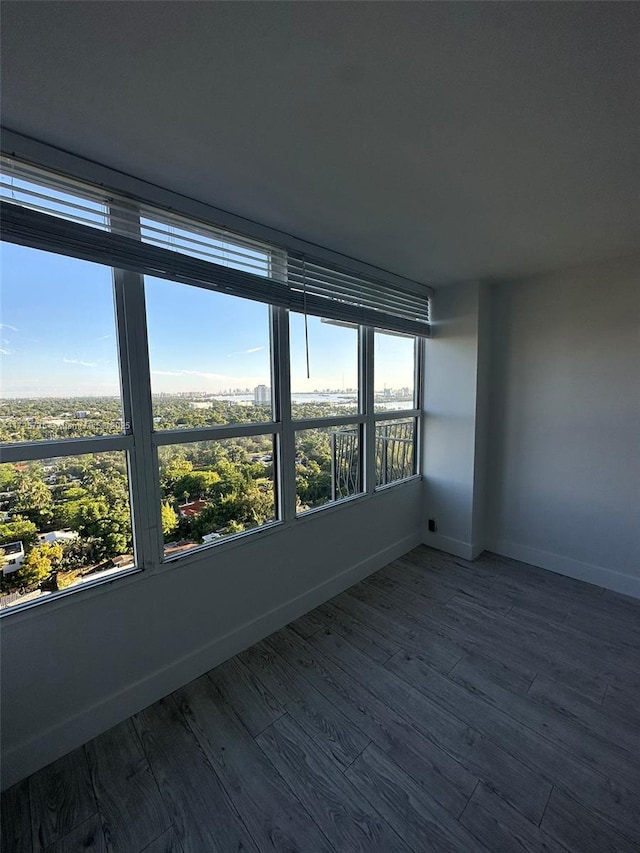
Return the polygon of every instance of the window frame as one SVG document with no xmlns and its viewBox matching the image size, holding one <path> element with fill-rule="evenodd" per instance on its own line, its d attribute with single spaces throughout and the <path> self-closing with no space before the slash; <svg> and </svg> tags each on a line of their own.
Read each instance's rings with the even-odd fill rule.
<svg viewBox="0 0 640 853">
<path fill-rule="evenodd" d="M 414 337 L 414 371 L 413 408 L 382 411 L 375 411 L 375 393 L 373 387 L 374 383 L 375 365 L 374 347 L 375 333 L 390 334 L 383 329 L 375 328 L 371 330 L 372 368 L 371 383 L 372 387 L 371 408 L 371 441 L 372 467 L 371 474 L 374 486 L 373 491 L 380 492 L 417 477 L 421 477 L 422 463 L 421 455 L 423 416 L 423 372 L 425 353 L 425 338 Z M 413 446 L 414 472 L 408 477 L 401 478 L 384 484 L 376 485 L 375 455 L 375 437 L 376 425 L 385 421 L 414 419 L 414 437 Z"/>
<path fill-rule="evenodd" d="M 371 499 L 376 493 L 421 478 L 422 386 L 424 338 L 414 337 L 414 408 L 376 413 L 374 381 L 374 326 L 358 326 L 358 413 L 310 419 L 292 419 L 289 329 L 289 308 L 273 305 L 269 306 L 272 412 L 272 422 L 163 430 L 154 429 L 144 274 L 109 266 L 112 271 L 121 394 L 124 427 L 122 435 L 7 443 L 2 445 L 2 462 L 14 462 L 97 453 L 114 450 L 126 452 L 135 565 L 117 574 L 94 579 L 1 611 L 2 617 L 29 609 L 45 600 L 56 601 L 79 592 L 135 574 L 149 575 L 187 566 L 211 556 L 210 549 L 230 549 L 249 537 L 261 537 L 356 501 Z M 274 481 L 277 521 L 192 548 L 182 554 L 165 557 L 162 530 L 158 448 L 163 446 L 257 435 L 274 435 Z M 295 432 L 322 427 L 338 427 L 343 424 L 357 425 L 360 432 L 360 466 L 361 492 L 296 514 Z M 375 435 L 378 422 L 414 418 L 414 473 L 409 477 L 376 486 Z M 139 238 L 141 220 L 147 213 L 148 203 L 131 201 L 126 217 L 122 218 L 123 200 L 119 198 L 115 210 L 105 201 L 107 221 L 112 224 L 117 216 L 117 230 Z M 275 258 L 271 280 L 278 281 L 286 267 L 286 251 L 269 245 L 270 258 Z"/>
</svg>

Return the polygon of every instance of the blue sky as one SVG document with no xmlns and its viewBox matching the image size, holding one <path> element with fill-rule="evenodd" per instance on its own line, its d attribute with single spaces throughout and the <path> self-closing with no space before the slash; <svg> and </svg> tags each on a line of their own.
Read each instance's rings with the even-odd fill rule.
<svg viewBox="0 0 640 853">
<path fill-rule="evenodd" d="M 117 395 L 119 386 L 111 269 L 81 261 L 5 243 L 0 246 L 0 269 L 2 284 L 0 343 L 2 397 Z M 268 309 L 265 305 L 154 278 L 147 280 L 146 289 L 152 388 L 153 392 L 200 391 L 218 392 L 270 383 Z M 294 314 L 291 325 L 292 389 L 296 391 L 357 386 L 356 332 L 309 317 L 311 380 L 306 379 L 303 318 Z M 411 341 L 387 335 L 376 337 L 376 389 L 411 385 Z"/>
</svg>

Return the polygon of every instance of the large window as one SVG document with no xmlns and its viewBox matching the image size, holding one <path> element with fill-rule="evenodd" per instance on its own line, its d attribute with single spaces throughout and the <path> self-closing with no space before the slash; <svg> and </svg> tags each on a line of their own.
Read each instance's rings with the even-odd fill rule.
<svg viewBox="0 0 640 853">
<path fill-rule="evenodd" d="M 376 330 L 374 334 L 374 401 L 376 485 L 380 487 L 408 478 L 417 472 L 417 443 L 419 411 L 419 376 L 418 341 L 415 337 Z M 414 414 L 412 418 L 399 418 L 398 414 L 407 414 L 409 410 Z"/>
<path fill-rule="evenodd" d="M 3 209 L 0 434 L 0 611 L 121 574 L 200 558 L 202 551 L 282 526 L 303 523 L 307 517 L 416 475 L 419 421 L 418 338 L 411 330 L 427 330 L 417 294 L 391 295 L 378 284 L 301 259 L 269 245 L 126 200 L 12 163 L 2 182 Z"/>
<path fill-rule="evenodd" d="M 3 442 L 0 475 L 0 605 L 29 600 L 135 567 L 130 500 L 130 440 L 120 377 L 118 327 L 115 309 L 112 268 L 23 246 L 2 243 L 0 258 L 3 319 L 1 331 L 2 395 L 0 402 L 0 438 Z"/>
<path fill-rule="evenodd" d="M 159 448 L 159 473 L 161 489 L 161 513 L 165 557 L 173 557 L 191 549 L 278 521 L 279 515 L 274 473 L 276 462 L 276 443 L 274 434 L 263 434 L 177 445 L 166 445 Z"/>
<path fill-rule="evenodd" d="M 0 406 L 0 440 L 7 442 L 47 440 L 116 434 L 124 432 L 112 271 L 109 267 L 3 242 L 0 253 L 0 271 L 2 282 L 2 313 L 1 344 L 2 366 L 2 400 Z"/>
<path fill-rule="evenodd" d="M 161 430 L 240 423 L 258 423 L 273 421 L 269 309 L 267 305 L 161 279 L 146 277 L 145 288 L 154 423 Z"/>
</svg>

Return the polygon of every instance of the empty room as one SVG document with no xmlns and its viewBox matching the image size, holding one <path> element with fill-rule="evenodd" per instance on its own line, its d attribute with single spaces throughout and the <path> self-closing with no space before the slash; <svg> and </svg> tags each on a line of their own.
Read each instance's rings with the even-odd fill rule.
<svg viewBox="0 0 640 853">
<path fill-rule="evenodd" d="M 6 0 L 2 5 L 0 135 L 0 749 L 1 853 L 637 853 L 640 847 L 640 4 L 628 2 L 111 2 Z"/>
</svg>

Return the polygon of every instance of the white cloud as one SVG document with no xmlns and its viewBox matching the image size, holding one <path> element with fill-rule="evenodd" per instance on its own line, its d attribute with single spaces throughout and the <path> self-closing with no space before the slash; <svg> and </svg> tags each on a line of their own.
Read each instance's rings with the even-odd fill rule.
<svg viewBox="0 0 640 853">
<path fill-rule="evenodd" d="M 63 359 L 63 363 L 68 364 L 77 365 L 85 367 L 91 367 L 89 368 L 97 367 L 97 362 L 88 362 L 80 360 L 72 359 L 67 359 L 65 356 Z"/>
<path fill-rule="evenodd" d="M 112 338 L 112 334 L 108 334 L 106 335 L 100 336 L 95 339 L 97 341 L 106 340 Z"/>
<path fill-rule="evenodd" d="M 1 324 L 0 322 L 0 329 L 6 329 L 10 330 L 14 332 L 18 332 L 19 330 L 15 327 L 9 324 Z"/>
<path fill-rule="evenodd" d="M 231 376 L 223 374 L 205 372 L 197 371 L 185 371 L 181 371 L 181 375 L 192 376 L 213 380 L 222 380 L 227 381 L 234 379 Z"/>
<path fill-rule="evenodd" d="M 240 355 L 250 354 L 262 351 L 266 348 L 263 346 L 259 346 L 257 347 L 249 348 L 245 350 L 241 351 L 234 352 L 227 354 L 227 358 L 229 358 Z"/>
<path fill-rule="evenodd" d="M 0 347 L 0 354 L 3 355 L 8 356 L 13 354 L 13 351 L 3 347 Z"/>
<path fill-rule="evenodd" d="M 151 373 L 158 376 L 172 376 L 176 377 L 185 376 L 190 376 L 208 379 L 221 380 L 230 380 L 234 378 L 223 374 L 189 370 L 171 371 L 152 370 Z"/>
<path fill-rule="evenodd" d="M 242 377 L 230 375 L 203 371 L 187 370 L 173 371 L 151 370 L 151 374 L 157 376 L 180 377 L 191 377 L 213 381 L 228 383 L 248 383 L 258 381 L 251 377 Z"/>
</svg>

